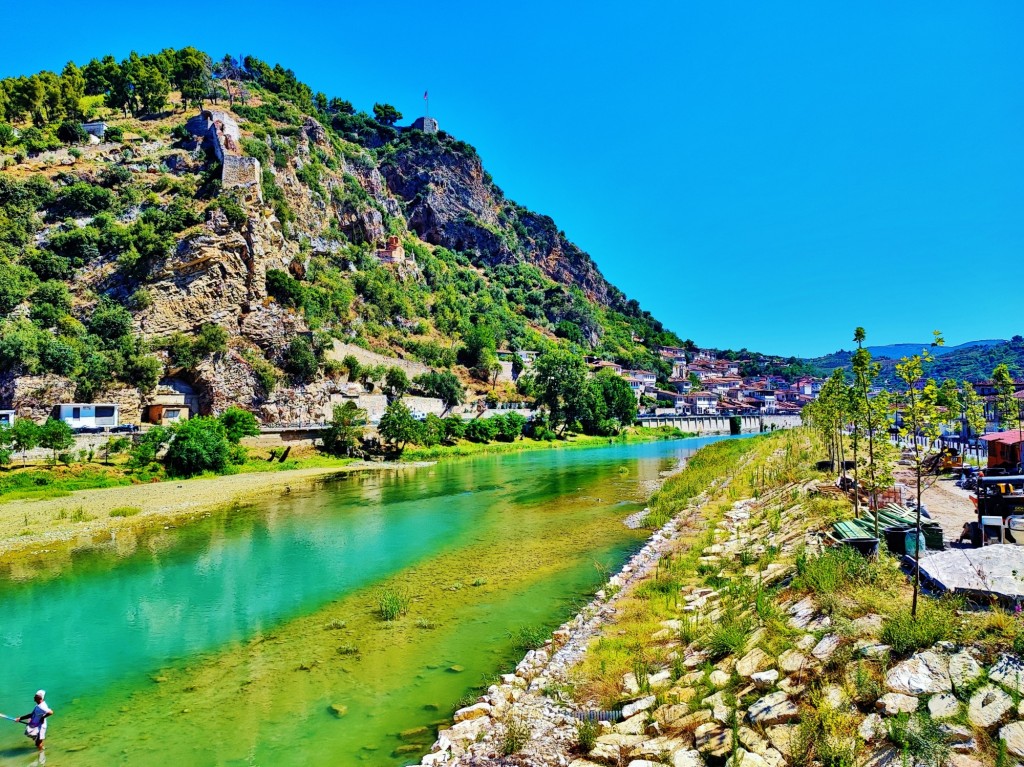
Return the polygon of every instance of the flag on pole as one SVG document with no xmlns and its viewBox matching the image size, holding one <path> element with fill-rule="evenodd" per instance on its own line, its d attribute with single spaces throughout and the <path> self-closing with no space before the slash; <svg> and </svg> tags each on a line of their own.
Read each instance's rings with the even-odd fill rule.
<svg viewBox="0 0 1024 767">
<path fill-rule="evenodd" d="M 424 100 L 427 100 L 428 98 L 428 93 L 429 92 L 425 91 L 423 96 Z"/>
</svg>

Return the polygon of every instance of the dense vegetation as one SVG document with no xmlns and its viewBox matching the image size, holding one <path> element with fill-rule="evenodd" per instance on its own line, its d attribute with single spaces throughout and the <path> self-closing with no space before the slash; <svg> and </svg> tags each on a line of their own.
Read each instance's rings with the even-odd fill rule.
<svg viewBox="0 0 1024 767">
<path fill-rule="evenodd" d="M 214 60 L 192 47 L 117 60 L 108 56 L 77 66 L 0 81 L 0 272 L 0 367 L 19 375 L 50 373 L 71 378 L 82 401 L 118 380 L 150 391 L 165 372 L 195 368 L 233 343 L 253 367 L 267 393 L 283 382 L 302 384 L 339 371 L 323 358 L 332 337 L 417 360 L 494 389 L 498 349 L 569 349 L 574 355 L 592 354 L 667 376 L 669 367 L 651 350 L 659 344 L 681 344 L 680 339 L 610 285 L 601 304 L 576 285 L 558 283 L 530 260 L 558 241 L 568 257 L 589 264 L 589 257 L 567 242 L 552 221 L 508 200 L 487 176 L 486 187 L 500 208 L 497 226 L 467 217 L 465 224 L 480 234 L 474 246 L 461 250 L 423 244 L 402 214 L 367 191 L 366 171 L 438 155 L 457 163 L 478 161 L 474 148 L 445 134 L 431 135 L 395 128 L 401 115 L 388 104 L 374 104 L 373 115 L 357 111 L 349 101 L 314 92 L 290 70 L 249 57 Z M 207 325 L 156 338 L 142 335 L 133 319 L 154 300 L 148 289 L 166 258 L 216 212 L 239 231 L 252 213 L 236 197 L 220 189 L 217 162 L 200 154 L 184 125 L 186 109 L 222 102 L 236 113 L 243 130 L 242 149 L 261 161 L 263 197 L 305 259 L 302 271 L 268 270 L 265 289 L 277 303 L 301 315 L 311 332 L 297 335 L 285 350 L 262 348 Z M 399 236 L 419 269 L 413 276 L 382 265 L 372 255 L 377 242 L 356 222 L 378 217 L 385 232 Z M 79 122 L 97 118 L 108 122 L 106 141 L 123 142 L 116 152 L 83 157 L 81 146 L 88 140 Z M 64 147 L 72 160 L 32 175 L 21 170 L 33 156 Z M 299 209 L 311 202 L 330 210 L 325 229 L 313 229 Z M 302 126 L 311 115 L 326 131 L 327 142 L 303 145 Z M 145 156 L 133 136 L 167 147 L 155 157 Z M 582 420 L 596 431 L 609 416 L 599 412 Z M 493 252 L 479 242 L 494 242 Z"/>
</svg>

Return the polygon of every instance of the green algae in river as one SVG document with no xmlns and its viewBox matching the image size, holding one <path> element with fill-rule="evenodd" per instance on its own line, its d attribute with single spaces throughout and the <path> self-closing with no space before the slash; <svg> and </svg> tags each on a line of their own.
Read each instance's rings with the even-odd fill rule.
<svg viewBox="0 0 1024 767">
<path fill-rule="evenodd" d="M 176 761 L 183 764 L 402 764 L 416 762 L 420 750 L 398 753 L 399 746 L 429 744 L 440 714 L 448 714 L 463 695 L 512 666 L 520 653 L 512 636 L 522 627 L 553 626 L 570 614 L 643 537 L 620 524 L 631 507 L 622 500 L 641 501 L 640 486 L 706 440 L 687 441 L 475 458 L 396 475 L 357 475 L 253 509 L 228 511 L 176 530 L 140 535 L 132 546 L 72 559 L 60 578 L 9 584 L 0 589 L 4 617 L 0 632 L 6 662 L 0 669 L 0 706 L 11 707 L 43 685 L 55 710 L 48 750 L 62 765 L 141 764 Z M 384 623 L 375 613 L 377 590 L 386 587 L 406 590 L 412 597 L 407 616 Z M 20 733 L 0 734 L 0 765 L 29 763 L 30 752 L 18 750 Z M 422 744 L 400 739 L 399 732 L 427 726 Z"/>
</svg>

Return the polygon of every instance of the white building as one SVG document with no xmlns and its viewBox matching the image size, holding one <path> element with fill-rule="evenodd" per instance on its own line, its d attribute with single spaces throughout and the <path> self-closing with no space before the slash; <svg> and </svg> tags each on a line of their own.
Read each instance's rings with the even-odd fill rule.
<svg viewBox="0 0 1024 767">
<path fill-rule="evenodd" d="M 15 410 L 0 410 L 0 426 L 12 426 L 15 418 Z"/>
<path fill-rule="evenodd" d="M 111 427 L 119 425 L 119 408 L 117 404 L 101 403 L 70 403 L 57 405 L 58 414 L 57 418 L 67 423 L 71 428 L 88 427 Z"/>
</svg>

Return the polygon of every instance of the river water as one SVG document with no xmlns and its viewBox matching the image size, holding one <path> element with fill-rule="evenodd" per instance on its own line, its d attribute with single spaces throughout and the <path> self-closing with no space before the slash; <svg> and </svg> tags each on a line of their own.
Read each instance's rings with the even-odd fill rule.
<svg viewBox="0 0 1024 767">
<path fill-rule="evenodd" d="M 34 690 L 45 687 L 53 710 L 45 757 L 51 765 L 399 765 L 416 763 L 457 703 L 512 667 L 522 652 L 522 634 L 560 624 L 642 543 L 644 533 L 626 530 L 621 520 L 641 507 L 658 474 L 715 437 L 595 448 L 539 451 L 456 460 L 408 471 L 349 474 L 249 507 L 226 509 L 179 527 L 120 533 L 116 541 L 60 558 L 61 566 L 27 579 L 0 579 L 0 711 L 15 716 L 29 711 Z M 0 721 L 0 765 L 33 765 L 38 760 L 16 725 Z M 408 597 L 408 612 L 396 621 L 383 621 L 376 610 L 382 589 Z"/>
</svg>

